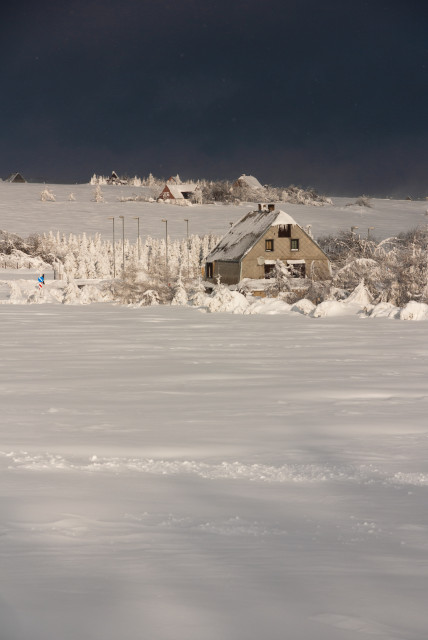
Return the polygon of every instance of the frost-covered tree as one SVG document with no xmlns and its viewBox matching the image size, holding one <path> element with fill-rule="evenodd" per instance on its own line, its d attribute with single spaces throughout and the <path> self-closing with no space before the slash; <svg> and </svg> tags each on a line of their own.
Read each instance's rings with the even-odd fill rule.
<svg viewBox="0 0 428 640">
<path fill-rule="evenodd" d="M 50 189 L 46 187 L 40 194 L 40 198 L 42 202 L 55 202 L 55 197 L 54 193 Z"/>
<path fill-rule="evenodd" d="M 292 291 L 290 281 L 292 268 L 287 266 L 281 260 L 276 260 L 273 270 L 272 270 L 268 285 L 266 289 L 266 294 L 270 297 L 279 297 L 289 302 L 296 300 L 296 296 Z"/>
<path fill-rule="evenodd" d="M 66 285 L 63 291 L 63 304 L 74 304 L 79 300 L 80 296 L 80 291 L 76 283 L 71 279 Z"/>
<path fill-rule="evenodd" d="M 171 302 L 172 305 L 183 306 L 187 304 L 188 300 L 188 296 L 182 279 L 182 275 L 180 271 L 176 282 L 173 291 L 173 298 Z"/>
<path fill-rule="evenodd" d="M 171 302 L 173 296 L 172 289 L 166 282 L 165 278 L 160 278 L 154 279 L 148 276 L 136 268 L 135 265 L 130 265 L 121 278 L 114 281 L 108 285 L 111 292 L 114 298 L 123 304 L 148 304 L 151 300 L 157 303 L 167 304 Z"/>
<path fill-rule="evenodd" d="M 104 202 L 104 197 L 102 192 L 101 187 L 99 183 L 97 183 L 93 194 L 93 201 L 99 203 Z"/>
<path fill-rule="evenodd" d="M 342 232 L 337 235 L 319 239 L 319 243 L 329 256 L 333 264 L 333 285 L 349 292 L 363 279 L 368 290 L 375 299 L 391 303 L 397 306 L 403 306 L 411 300 L 427 301 L 428 266 L 427 261 L 428 230 L 425 226 L 379 242 L 374 239 L 367 239 L 348 232 Z"/>
</svg>

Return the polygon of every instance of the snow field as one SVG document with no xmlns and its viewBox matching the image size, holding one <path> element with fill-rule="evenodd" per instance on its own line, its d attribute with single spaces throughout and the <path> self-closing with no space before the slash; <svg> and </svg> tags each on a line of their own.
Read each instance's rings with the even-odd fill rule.
<svg viewBox="0 0 428 640">
<path fill-rule="evenodd" d="M 0 429 L 0 492 L 2 576 L 0 611 L 4 640 L 149 638 L 158 640 L 281 639 L 360 640 L 365 637 L 407 640 L 423 640 L 426 635 L 426 565 L 428 518 L 425 507 L 428 477 L 425 323 L 392 322 L 382 317 L 366 323 L 358 317 L 309 317 L 296 313 L 284 315 L 200 314 L 187 307 L 128 308 L 102 304 L 84 306 L 50 304 L 1 306 Z"/>
<path fill-rule="evenodd" d="M 255 203 L 243 203 L 239 206 L 229 205 L 197 205 L 190 207 L 182 207 L 160 203 L 138 202 L 120 202 L 120 199 L 145 192 L 146 187 L 102 186 L 105 202 L 94 202 L 94 187 L 88 184 L 76 185 L 49 185 L 56 198 L 56 202 L 42 202 L 39 196 L 45 185 L 39 184 L 9 184 L 0 182 L 0 229 L 26 237 L 33 233 L 54 232 L 80 234 L 85 233 L 89 236 L 100 234 L 103 239 L 112 240 L 112 222 L 108 217 L 115 217 L 117 241 L 122 238 L 122 222 L 117 216 L 125 215 L 125 239 L 135 243 L 137 236 L 137 221 L 133 218 L 140 215 L 140 230 L 142 241 L 147 236 L 163 238 L 165 234 L 165 225 L 161 219 L 168 219 L 168 235 L 173 239 L 186 238 L 186 225 L 185 218 L 189 219 L 189 234 L 223 236 L 230 227 L 230 222 L 236 222 L 246 212 L 256 208 Z M 314 238 L 357 226 L 357 232 L 366 238 L 368 227 L 375 227 L 369 233 L 380 240 L 401 232 L 427 223 L 427 202 L 371 199 L 371 208 L 348 204 L 355 202 L 355 197 L 343 198 L 332 198 L 333 204 L 320 207 L 284 203 L 279 207 L 295 219 L 302 227 L 311 224 Z M 75 201 L 69 201 L 70 191 L 75 195 Z"/>
<path fill-rule="evenodd" d="M 219 640 L 358 640 L 374 637 L 385 640 L 426 640 L 427 531 L 427 355 L 425 322 L 390 322 L 394 319 L 426 320 L 428 306 L 413 301 L 401 309 L 386 303 L 372 304 L 362 286 L 346 301 L 327 301 L 315 307 L 306 299 L 291 305 L 276 299 L 248 300 L 237 292 L 219 291 L 184 305 L 132 308 L 100 303 L 100 282 L 81 282 L 83 289 L 51 281 L 51 273 L 41 294 L 35 295 L 37 264 L 30 269 L 0 269 L 0 533 L 1 537 L 0 640 Z M 41 202 L 42 185 L 0 185 L 0 228 L 24 236 L 51 231 L 111 238 L 113 215 L 119 241 L 122 230 L 118 215 L 125 215 L 125 238 L 135 243 L 139 215 L 142 237 L 164 238 L 166 217 L 171 238 L 185 238 L 187 217 L 191 233 L 221 235 L 253 205 L 181 207 L 119 200 L 143 192 L 137 187 L 102 187 L 105 202 L 93 202 L 94 187 L 87 185 L 52 185 L 56 202 Z M 379 240 L 426 222 L 426 202 L 371 200 L 372 207 L 345 206 L 356 198 L 333 198 L 334 206 L 313 207 L 286 204 L 283 208 L 302 225 L 311 224 L 315 237 L 355 225 L 365 237 L 369 225 Z"/>
</svg>

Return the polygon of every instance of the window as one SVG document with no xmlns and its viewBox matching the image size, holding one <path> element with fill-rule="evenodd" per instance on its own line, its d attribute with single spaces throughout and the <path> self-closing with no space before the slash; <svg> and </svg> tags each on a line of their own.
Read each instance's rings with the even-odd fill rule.
<svg viewBox="0 0 428 640">
<path fill-rule="evenodd" d="M 212 278 L 213 276 L 213 263 L 209 262 L 207 262 L 206 265 L 205 273 L 207 278 Z"/>
<path fill-rule="evenodd" d="M 291 237 L 291 225 L 289 224 L 285 225 L 279 225 L 278 232 L 278 237 Z"/>
<path fill-rule="evenodd" d="M 306 266 L 303 262 L 302 264 L 294 264 L 290 265 L 290 269 L 292 277 L 295 278 L 305 278 L 306 276 Z"/>
<path fill-rule="evenodd" d="M 275 271 L 275 265 L 273 264 L 266 264 L 265 262 L 264 267 L 264 278 L 266 279 L 274 277 Z"/>
<path fill-rule="evenodd" d="M 270 252 L 274 251 L 274 240 L 272 239 L 266 239 L 265 242 L 265 251 Z"/>
<path fill-rule="evenodd" d="M 299 239 L 291 239 L 291 251 L 298 251 L 299 249 Z"/>
</svg>

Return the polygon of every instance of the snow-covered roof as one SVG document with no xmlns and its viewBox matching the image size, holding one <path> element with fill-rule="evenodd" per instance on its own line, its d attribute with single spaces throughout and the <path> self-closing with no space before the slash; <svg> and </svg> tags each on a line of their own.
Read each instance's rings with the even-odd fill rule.
<svg viewBox="0 0 428 640">
<path fill-rule="evenodd" d="M 181 191 L 177 185 L 169 184 L 168 187 L 169 192 L 170 192 L 175 199 L 182 199 L 183 197 L 183 195 Z"/>
<path fill-rule="evenodd" d="M 265 232 L 273 225 L 291 224 L 295 225 L 297 224 L 294 219 L 283 211 L 262 209 L 250 212 L 246 214 L 232 226 L 228 232 L 220 241 L 210 254 L 205 258 L 209 262 L 219 260 L 234 261 L 238 261 L 243 258 Z"/>
<path fill-rule="evenodd" d="M 166 185 L 172 196 L 176 199 L 182 199 L 184 192 L 188 193 L 188 192 L 192 193 L 196 191 L 198 185 L 191 183 L 183 183 L 179 185 L 169 183 Z"/>
<path fill-rule="evenodd" d="M 281 210 L 277 212 L 277 216 L 272 224 L 272 226 L 281 226 L 290 224 L 293 225 L 297 224 L 295 220 L 288 214 Z"/>
<path fill-rule="evenodd" d="M 245 183 L 244 184 L 250 188 L 259 189 L 263 188 L 261 184 L 256 177 L 250 175 L 242 174 L 236 181 L 236 183 L 241 184 Z"/>
<path fill-rule="evenodd" d="M 197 184 L 193 183 L 183 183 L 179 185 L 177 185 L 177 186 L 181 192 L 192 192 L 196 190 L 198 186 Z"/>
</svg>

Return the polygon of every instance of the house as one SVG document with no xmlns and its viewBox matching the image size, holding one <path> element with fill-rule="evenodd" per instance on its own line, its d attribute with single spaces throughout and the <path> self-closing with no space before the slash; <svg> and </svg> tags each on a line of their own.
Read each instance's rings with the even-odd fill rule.
<svg viewBox="0 0 428 640">
<path fill-rule="evenodd" d="M 292 276 L 299 278 L 311 277 L 320 280 L 329 278 L 331 273 L 329 259 L 311 236 L 288 214 L 275 208 L 274 204 L 259 204 L 257 210 L 248 213 L 235 223 L 206 258 L 205 277 L 206 281 L 215 282 L 219 275 L 222 283 L 230 285 L 236 284 L 245 278 L 256 279 L 270 278 L 278 259 L 289 266 Z"/>
<path fill-rule="evenodd" d="M 256 177 L 252 176 L 248 176 L 243 174 L 232 184 L 232 189 L 245 188 L 257 190 L 258 189 L 263 189 L 263 187 Z"/>
<path fill-rule="evenodd" d="M 162 191 L 158 197 L 158 201 L 161 200 L 191 200 L 194 196 L 198 188 L 198 184 L 190 183 L 175 184 L 169 181 L 165 185 Z"/>
<path fill-rule="evenodd" d="M 5 180 L 5 182 L 16 183 L 25 183 L 27 182 L 20 173 L 11 173 Z"/>
<path fill-rule="evenodd" d="M 116 172 L 112 171 L 111 175 L 108 179 L 107 177 L 106 183 L 110 185 L 126 185 L 128 184 L 128 180 L 120 178 Z"/>
</svg>

